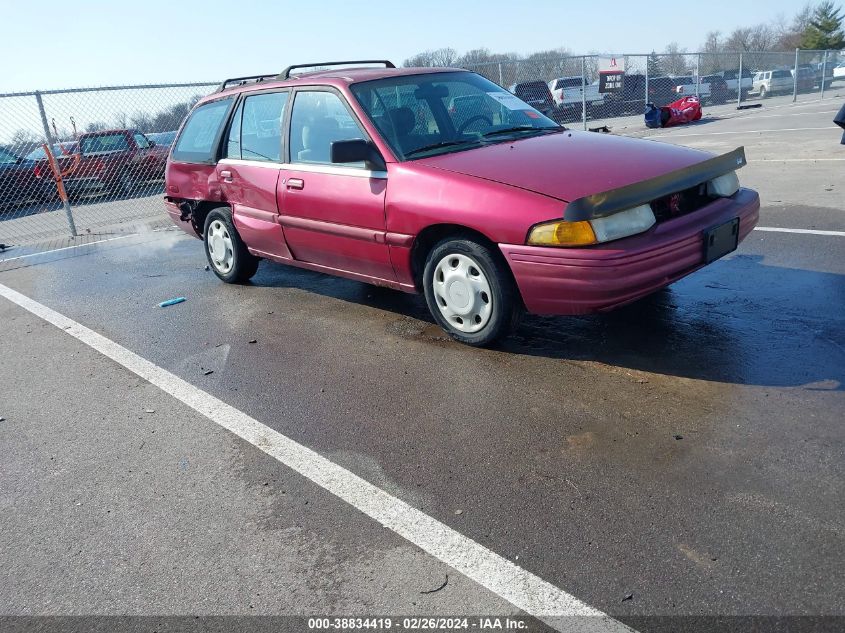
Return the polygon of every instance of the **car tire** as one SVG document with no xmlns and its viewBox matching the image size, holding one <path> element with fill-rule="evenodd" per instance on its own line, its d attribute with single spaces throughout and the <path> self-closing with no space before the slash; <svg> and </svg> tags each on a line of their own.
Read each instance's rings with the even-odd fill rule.
<svg viewBox="0 0 845 633">
<path fill-rule="evenodd" d="M 423 286 L 426 302 L 435 321 L 455 340 L 473 346 L 486 346 L 509 334 L 518 324 L 523 312 L 522 301 L 510 271 L 501 255 L 470 237 L 455 236 L 445 239 L 436 244 L 427 255 L 423 275 Z"/>
<path fill-rule="evenodd" d="M 227 283 L 245 283 L 256 274 L 260 259 L 250 253 L 234 226 L 229 208 L 222 207 L 214 209 L 208 213 L 204 225 L 203 240 L 206 256 L 210 268 L 218 278 Z"/>
<path fill-rule="evenodd" d="M 760 91 L 760 97 L 761 99 L 765 99 L 767 96 L 767 90 L 765 86 L 761 86 Z"/>
</svg>

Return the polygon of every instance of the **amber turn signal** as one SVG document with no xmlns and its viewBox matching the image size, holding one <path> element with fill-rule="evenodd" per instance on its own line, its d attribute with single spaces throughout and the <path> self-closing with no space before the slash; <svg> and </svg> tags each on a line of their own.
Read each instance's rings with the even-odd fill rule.
<svg viewBox="0 0 845 633">
<path fill-rule="evenodd" d="M 597 240 L 591 224 L 587 221 L 568 222 L 564 221 L 554 221 L 537 225 L 532 228 L 528 237 L 528 244 L 539 246 L 581 246 L 595 244 Z"/>
</svg>

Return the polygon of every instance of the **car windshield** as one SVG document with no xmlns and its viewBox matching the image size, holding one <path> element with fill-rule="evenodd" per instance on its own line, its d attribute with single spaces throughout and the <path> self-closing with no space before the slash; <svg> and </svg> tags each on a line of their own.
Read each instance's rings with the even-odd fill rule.
<svg viewBox="0 0 845 633">
<path fill-rule="evenodd" d="M 108 133 L 91 136 L 83 137 L 81 143 L 83 152 L 87 154 L 101 152 L 108 152 L 119 151 L 129 149 L 128 142 L 123 132 L 117 132 L 115 133 Z"/>
<path fill-rule="evenodd" d="M 501 142 L 563 129 L 559 125 L 499 86 L 476 74 L 468 72 L 446 72 L 403 76 L 363 82 L 351 85 L 352 91 L 370 119 L 399 159 L 418 158 L 430 155 L 467 150 L 484 144 Z"/>
</svg>

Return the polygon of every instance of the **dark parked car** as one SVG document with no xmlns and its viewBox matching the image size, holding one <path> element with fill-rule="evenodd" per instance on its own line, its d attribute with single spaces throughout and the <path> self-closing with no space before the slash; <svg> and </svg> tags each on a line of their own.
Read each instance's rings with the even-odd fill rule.
<svg viewBox="0 0 845 633">
<path fill-rule="evenodd" d="M 10 148 L 0 147 L 0 215 L 8 211 L 9 206 L 18 205 L 30 201 L 43 199 L 43 194 L 39 181 L 35 176 L 34 168 L 35 162 L 16 155 Z"/>
<path fill-rule="evenodd" d="M 724 104 L 730 99 L 730 92 L 726 80 L 720 75 L 715 74 L 702 77 L 701 82 L 709 85 L 710 89 L 709 102 L 713 104 Z"/>
<path fill-rule="evenodd" d="M 508 90 L 523 101 L 549 117 L 555 119 L 560 118 L 563 113 L 559 113 L 555 105 L 554 99 L 548 85 L 544 81 L 536 80 L 511 85 Z"/>
<path fill-rule="evenodd" d="M 673 91 L 676 85 L 674 79 L 667 77 L 648 77 L 648 100 L 646 100 L 646 76 L 641 74 L 627 74 L 623 76 L 622 91 L 608 94 L 605 104 L 611 113 L 617 116 L 629 113 L 643 114 L 647 102 L 659 107 L 676 100 L 679 96 Z"/>
</svg>

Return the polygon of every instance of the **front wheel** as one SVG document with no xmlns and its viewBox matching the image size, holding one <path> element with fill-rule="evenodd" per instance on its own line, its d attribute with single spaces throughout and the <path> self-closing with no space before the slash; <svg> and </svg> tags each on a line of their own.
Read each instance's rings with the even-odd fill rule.
<svg viewBox="0 0 845 633">
<path fill-rule="evenodd" d="M 212 270 L 220 279 L 227 283 L 242 283 L 247 281 L 255 275 L 260 260 L 250 253 L 234 227 L 230 211 L 226 208 L 218 208 L 209 212 L 204 225 L 204 243 L 207 259 Z"/>
<path fill-rule="evenodd" d="M 760 89 L 760 97 L 761 99 L 765 99 L 767 96 L 767 90 L 765 86 L 762 86 Z"/>
<path fill-rule="evenodd" d="M 500 257 L 485 246 L 471 239 L 449 238 L 438 243 L 428 255 L 423 274 L 423 283 L 426 301 L 430 311 L 436 322 L 453 338 L 463 343 L 476 346 L 487 345 L 505 336 L 517 325 L 522 312 L 522 304 L 517 289 L 505 262 Z"/>
</svg>

